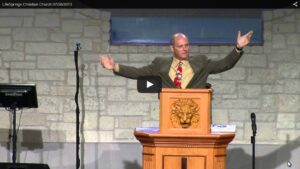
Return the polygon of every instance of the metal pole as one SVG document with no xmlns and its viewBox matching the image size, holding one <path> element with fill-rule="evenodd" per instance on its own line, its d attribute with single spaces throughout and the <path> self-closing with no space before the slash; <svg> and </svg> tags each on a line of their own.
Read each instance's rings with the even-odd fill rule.
<svg viewBox="0 0 300 169">
<path fill-rule="evenodd" d="M 74 52 L 74 57 L 76 73 L 76 91 L 75 95 L 76 111 L 76 169 L 79 169 L 80 167 L 80 159 L 79 155 L 80 149 L 80 131 L 79 133 L 80 127 L 80 110 L 78 102 L 79 88 L 79 77 L 78 60 L 78 52 L 80 49 L 80 43 L 76 43 L 76 50 Z"/>
<path fill-rule="evenodd" d="M 252 169 L 255 169 L 255 135 L 253 134 L 252 138 L 251 136 L 252 148 Z"/>
<path fill-rule="evenodd" d="M 13 117 L 13 139 L 12 137 L 13 143 L 13 153 L 12 158 L 13 164 L 16 164 L 16 160 L 17 146 L 17 141 L 16 126 L 16 109 L 13 105 L 12 109 Z"/>
</svg>

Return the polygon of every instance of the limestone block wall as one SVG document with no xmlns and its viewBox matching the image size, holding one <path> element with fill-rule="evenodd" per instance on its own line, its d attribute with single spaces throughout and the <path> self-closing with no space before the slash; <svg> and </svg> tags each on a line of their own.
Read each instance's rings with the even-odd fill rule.
<svg viewBox="0 0 300 169">
<path fill-rule="evenodd" d="M 159 103 L 156 94 L 141 94 L 136 91 L 136 81 L 115 76 L 109 71 L 103 69 L 98 63 L 98 54 L 112 54 L 116 61 L 123 64 L 138 66 L 143 66 L 148 64 L 157 56 L 171 57 L 168 46 L 142 45 L 137 46 L 121 45 L 110 45 L 109 41 L 110 23 L 110 12 L 96 9 L 0 9 L 0 83 L 35 83 L 37 87 L 39 109 L 26 109 L 17 112 L 17 124 L 20 124 L 18 141 L 29 142 L 75 142 L 75 70 L 73 54 L 77 41 L 82 45 L 79 54 L 80 84 L 81 134 L 82 142 L 137 142 L 133 134 L 134 127 L 158 126 L 159 110 Z M 255 111 L 257 118 L 257 143 L 279 144 L 300 137 L 300 10 L 294 9 L 278 9 L 263 11 L 264 25 L 264 46 L 249 46 L 244 49 L 245 53 L 242 58 L 234 68 L 226 72 L 210 76 L 209 80 L 214 90 L 212 109 L 213 123 L 233 124 L 237 125 L 237 132 L 233 143 L 250 143 L 251 129 L 250 113 Z M 191 54 L 204 54 L 211 58 L 222 58 L 234 48 L 231 46 L 191 46 Z M 0 112 L 0 142 L 7 142 L 9 130 L 12 126 L 12 114 L 1 107 Z"/>
</svg>

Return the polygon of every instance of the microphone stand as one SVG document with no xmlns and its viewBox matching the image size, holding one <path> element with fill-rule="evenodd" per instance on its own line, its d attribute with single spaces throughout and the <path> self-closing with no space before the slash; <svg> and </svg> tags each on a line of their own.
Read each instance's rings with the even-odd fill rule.
<svg viewBox="0 0 300 169">
<path fill-rule="evenodd" d="M 252 124 L 253 128 L 252 126 L 253 134 L 251 137 L 252 149 L 252 169 L 255 169 L 255 144 L 256 130 L 256 126 L 255 121 L 253 122 L 252 120 Z"/>
<path fill-rule="evenodd" d="M 252 150 L 252 169 L 255 169 L 255 135 L 251 136 Z"/>
<path fill-rule="evenodd" d="M 12 137 L 11 135 L 9 136 L 13 138 L 12 139 L 13 145 L 13 152 L 12 157 L 13 165 L 16 165 L 16 161 L 17 145 L 17 139 L 16 124 L 16 112 L 17 106 L 16 108 L 16 103 L 13 103 L 9 109 L 9 112 L 10 110 L 13 114 L 13 133 Z"/>
<path fill-rule="evenodd" d="M 76 50 L 74 52 L 74 57 L 76 72 L 76 91 L 75 95 L 76 111 L 76 169 L 79 169 L 80 165 L 79 149 L 80 143 L 80 136 L 79 132 L 80 122 L 80 111 L 78 102 L 79 88 L 79 77 L 78 60 L 78 52 L 80 49 L 80 43 L 76 43 Z"/>
</svg>

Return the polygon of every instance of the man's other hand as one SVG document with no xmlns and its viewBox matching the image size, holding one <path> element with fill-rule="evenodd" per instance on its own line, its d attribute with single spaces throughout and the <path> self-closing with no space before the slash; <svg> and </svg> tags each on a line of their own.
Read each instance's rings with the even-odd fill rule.
<svg viewBox="0 0 300 169">
<path fill-rule="evenodd" d="M 240 50 L 241 49 L 250 43 L 251 38 L 253 34 L 253 31 L 252 30 L 250 31 L 246 34 L 242 36 L 241 37 L 241 33 L 242 32 L 238 31 L 237 40 L 237 46 Z"/>
<path fill-rule="evenodd" d="M 103 67 L 104 68 L 111 70 L 114 69 L 115 65 L 114 59 L 110 56 L 112 55 L 101 55 L 103 56 L 99 56 L 99 62 Z"/>
</svg>

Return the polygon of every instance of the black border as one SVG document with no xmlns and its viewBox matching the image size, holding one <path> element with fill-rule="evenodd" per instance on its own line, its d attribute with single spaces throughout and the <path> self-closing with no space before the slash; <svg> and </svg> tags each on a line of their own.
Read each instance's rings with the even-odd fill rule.
<svg viewBox="0 0 300 169">
<path fill-rule="evenodd" d="M 261 8 L 265 9 L 284 8 L 299 8 L 299 4 L 300 0 L 249 0 L 245 1 L 241 0 L 183 0 L 147 0 L 1 0 L 0 8 L 98 8 L 102 9 L 109 8 L 241 8 L 239 9 L 248 8 Z M 298 1 L 298 7 L 292 5 Z M 9 3 L 12 5 L 4 5 Z M 31 2 L 34 5 L 30 5 Z M 19 5 L 24 4 L 26 5 Z"/>
</svg>

